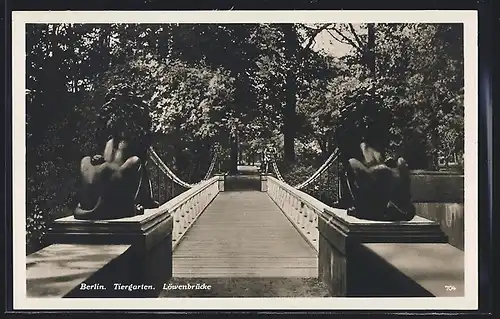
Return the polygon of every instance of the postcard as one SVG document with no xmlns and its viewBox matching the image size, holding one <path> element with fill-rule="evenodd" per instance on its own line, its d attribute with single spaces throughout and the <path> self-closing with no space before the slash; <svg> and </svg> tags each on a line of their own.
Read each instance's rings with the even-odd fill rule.
<svg viewBox="0 0 500 319">
<path fill-rule="evenodd" d="M 13 149 L 13 298 L 15 310 L 274 310 L 469 310 L 478 308 L 477 124 L 478 120 L 477 12 L 467 11 L 228 11 L 16 11 L 12 13 Z"/>
</svg>

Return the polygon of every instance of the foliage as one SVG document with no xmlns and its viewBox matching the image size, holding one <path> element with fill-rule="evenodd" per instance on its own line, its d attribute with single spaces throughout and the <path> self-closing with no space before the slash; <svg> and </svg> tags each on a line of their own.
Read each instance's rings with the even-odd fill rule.
<svg viewBox="0 0 500 319">
<path fill-rule="evenodd" d="M 391 119 L 388 128 L 390 153 L 405 156 L 412 168 L 436 169 L 440 149 L 444 157 L 463 153 L 463 60 L 461 26 L 440 24 L 378 24 L 374 26 L 376 38 L 374 47 L 376 72 L 375 79 L 370 75 L 364 53 L 367 49 L 366 34 L 366 25 L 351 28 L 347 25 L 335 25 L 329 31 L 336 39 L 353 46 L 352 54 L 333 61 L 336 71 L 334 77 L 314 84 L 308 96 L 300 102 L 301 112 L 306 115 L 306 134 L 317 140 L 323 151 L 330 154 L 337 144 L 349 141 L 350 134 L 342 131 L 342 127 L 347 125 L 346 120 L 350 117 L 358 121 L 364 117 L 356 114 L 363 105 L 373 105 L 377 107 L 364 109 L 383 111 L 385 117 Z M 367 116 L 372 120 L 379 111 Z M 360 122 L 349 125 L 356 127 L 361 126 Z"/>
</svg>

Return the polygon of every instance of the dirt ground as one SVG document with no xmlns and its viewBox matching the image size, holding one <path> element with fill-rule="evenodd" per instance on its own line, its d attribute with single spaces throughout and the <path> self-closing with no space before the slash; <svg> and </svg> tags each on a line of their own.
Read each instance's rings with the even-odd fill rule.
<svg viewBox="0 0 500 319">
<path fill-rule="evenodd" d="M 316 278 L 174 278 L 167 283 L 165 287 L 176 288 L 178 289 L 163 290 L 161 297 L 173 298 L 174 297 L 329 297 L 326 287 Z M 192 287 L 198 285 L 198 289 L 186 287 L 180 287 L 188 284 Z M 210 285 L 210 289 L 201 289 L 204 283 L 206 288 Z"/>
</svg>

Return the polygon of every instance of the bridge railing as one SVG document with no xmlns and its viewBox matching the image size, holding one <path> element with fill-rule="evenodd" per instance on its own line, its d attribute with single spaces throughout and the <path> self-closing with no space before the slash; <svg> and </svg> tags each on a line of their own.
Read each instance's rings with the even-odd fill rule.
<svg viewBox="0 0 500 319">
<path fill-rule="evenodd" d="M 173 250 L 179 244 L 181 240 L 207 206 L 212 202 L 219 192 L 219 177 L 215 176 L 184 192 L 164 204 L 163 207 L 170 212 L 173 217 L 173 225 L 172 240 Z"/>
<path fill-rule="evenodd" d="M 315 198 L 271 176 L 267 176 L 267 191 L 269 196 L 276 204 L 311 246 L 318 252 L 319 246 L 318 215 L 328 206 Z"/>
<path fill-rule="evenodd" d="M 373 221 L 360 219 L 348 215 L 345 209 L 332 208 L 304 192 L 289 185 L 272 176 L 261 175 L 261 191 L 265 191 L 318 254 L 318 268 L 319 278 L 328 288 L 331 296 L 346 296 L 369 297 L 379 296 L 392 297 L 428 297 L 437 296 L 441 297 L 464 296 L 464 253 L 462 248 L 449 238 L 450 234 L 461 231 L 450 222 L 448 229 L 443 227 L 443 219 L 456 221 L 456 224 L 463 224 L 463 214 L 455 208 L 463 197 L 463 176 L 449 176 L 445 174 L 431 174 L 412 172 L 412 192 L 418 212 L 414 219 L 408 222 Z M 463 227 L 461 239 L 463 242 Z"/>
<path fill-rule="evenodd" d="M 447 236 L 450 244 L 460 250 L 464 250 L 464 176 L 462 172 L 444 171 L 410 170 L 411 197 L 418 216 L 440 223 L 442 230 Z M 318 170 L 303 182 L 292 187 L 287 182 L 287 178 L 280 173 L 280 166 L 274 159 L 272 163 L 273 173 L 279 181 L 291 191 L 300 189 L 302 196 L 307 196 L 309 202 L 318 202 L 334 206 L 344 192 L 349 193 L 346 183 L 341 181 L 342 164 L 337 161 L 337 151 L 334 151 Z M 262 177 L 262 189 L 267 188 L 266 177 Z M 288 201 L 302 201 L 297 199 Z"/>
</svg>

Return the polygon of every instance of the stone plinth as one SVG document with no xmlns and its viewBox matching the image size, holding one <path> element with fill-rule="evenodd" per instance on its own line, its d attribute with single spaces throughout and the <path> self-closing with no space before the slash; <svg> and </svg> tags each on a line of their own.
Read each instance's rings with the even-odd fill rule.
<svg viewBox="0 0 500 319">
<path fill-rule="evenodd" d="M 417 215 L 440 223 L 442 231 L 448 236 L 450 244 L 459 249 L 464 250 L 464 175 L 456 172 L 426 171 L 411 171 L 411 193 Z"/>
<path fill-rule="evenodd" d="M 70 244 L 53 244 L 25 257 L 26 259 L 26 292 L 28 298 L 59 298 L 73 294 L 77 290 L 88 288 L 86 284 L 96 280 L 91 278 L 98 272 L 126 253 L 131 246 L 129 245 L 92 245 Z M 112 289 L 112 283 L 106 287 L 106 290 Z M 95 291 L 96 296 L 101 295 L 101 291 Z M 93 293 L 88 293 L 89 296 Z"/>
<path fill-rule="evenodd" d="M 379 275 L 370 279 L 374 282 L 378 282 L 375 287 L 384 285 L 386 294 L 399 292 L 400 294 L 442 297 L 464 297 L 465 289 L 465 273 L 464 269 L 465 263 L 464 252 L 448 244 L 410 243 L 387 244 L 382 243 L 363 244 L 367 262 L 373 265 L 367 273 L 369 277 L 374 271 Z"/>
<path fill-rule="evenodd" d="M 368 279 L 378 275 L 369 270 L 375 266 L 366 258 L 366 249 L 361 248 L 363 243 L 447 243 L 447 238 L 441 230 L 438 223 L 417 216 L 410 222 L 391 222 L 363 220 L 347 215 L 347 211 L 342 209 L 327 208 L 318 216 L 319 244 L 319 275 L 321 279 L 327 286 L 332 296 L 372 296 L 384 294 L 384 286 L 374 287 Z M 398 291 L 398 295 L 404 293 Z"/>
<path fill-rule="evenodd" d="M 172 240 L 173 218 L 167 210 L 161 208 L 146 210 L 143 215 L 113 220 L 91 221 L 77 220 L 72 216 L 59 219 L 54 222 L 49 230 L 47 237 L 51 244 L 91 245 L 96 247 L 114 245 L 131 245 L 126 251 L 101 268 L 86 280 L 86 284 L 104 285 L 106 290 L 82 290 L 76 287 L 66 297 L 155 297 L 160 294 L 163 284 L 172 277 Z M 138 285 L 139 289 L 114 288 L 115 284 L 126 285 Z"/>
<path fill-rule="evenodd" d="M 410 177 L 411 181 L 411 192 L 412 200 L 418 203 L 422 202 L 429 203 L 464 203 L 464 175 L 459 173 L 451 172 L 415 170 L 416 171 L 411 171 Z"/>
</svg>

